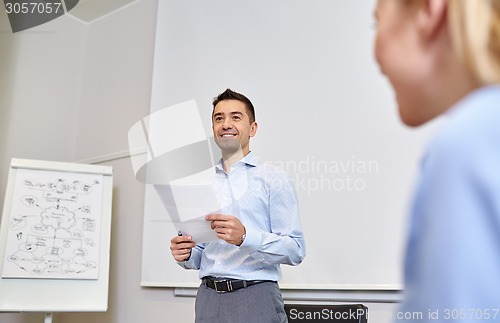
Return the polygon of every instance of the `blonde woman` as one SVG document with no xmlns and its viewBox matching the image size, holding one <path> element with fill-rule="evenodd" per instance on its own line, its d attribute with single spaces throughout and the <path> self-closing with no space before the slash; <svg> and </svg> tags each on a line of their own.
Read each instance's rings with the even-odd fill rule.
<svg viewBox="0 0 500 323">
<path fill-rule="evenodd" d="M 410 126 L 418 126 L 443 114 L 446 122 L 429 144 L 422 160 L 421 176 L 413 204 L 405 266 L 405 298 L 397 318 L 401 319 L 436 322 L 441 321 L 500 321 L 500 41 L 500 0 L 378 0 L 375 12 L 378 26 L 375 47 L 375 55 L 382 71 L 388 78 L 394 88 L 402 122 Z"/>
</svg>

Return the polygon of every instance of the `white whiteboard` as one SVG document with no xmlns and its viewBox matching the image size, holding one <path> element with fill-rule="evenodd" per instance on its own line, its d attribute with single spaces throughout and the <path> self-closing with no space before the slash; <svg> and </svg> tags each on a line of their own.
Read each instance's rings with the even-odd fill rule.
<svg viewBox="0 0 500 323">
<path fill-rule="evenodd" d="M 12 159 L 4 204 L 0 237 L 0 290 L 0 311 L 28 311 L 47 312 L 70 311 L 105 311 L 107 306 L 111 217 L 112 181 L 112 168 L 108 166 L 101 166 L 22 159 Z"/>
<path fill-rule="evenodd" d="M 432 130 L 432 126 L 415 131 L 403 127 L 399 119 L 392 91 L 374 61 L 372 51 L 374 31 L 373 12 L 375 1 L 359 0 L 272 0 L 250 1 L 244 0 L 184 1 L 166 0 L 159 2 L 151 112 L 191 99 L 197 100 L 207 136 L 211 134 L 212 98 L 227 88 L 246 94 L 254 104 L 259 128 L 250 145 L 255 155 L 283 166 L 295 183 L 298 194 L 307 252 L 304 262 L 297 267 L 283 266 L 282 288 L 304 289 L 402 289 L 401 271 L 406 229 L 406 216 L 422 150 Z M 196 286 L 198 282 L 197 272 L 186 271 L 177 266 L 170 255 L 169 240 L 176 233 L 154 191 L 146 187 L 142 282 L 143 286 Z"/>
</svg>

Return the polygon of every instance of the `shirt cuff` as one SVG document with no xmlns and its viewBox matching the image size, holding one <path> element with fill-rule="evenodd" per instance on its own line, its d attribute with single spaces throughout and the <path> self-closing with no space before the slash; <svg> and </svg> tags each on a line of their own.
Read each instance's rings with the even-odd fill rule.
<svg viewBox="0 0 500 323">
<path fill-rule="evenodd" d="M 186 269 L 199 269 L 196 264 L 200 262 L 198 262 L 195 260 L 199 257 L 199 253 L 194 247 L 191 251 L 190 257 L 187 260 L 180 262 L 177 261 L 177 264 L 182 267 Z"/>
<path fill-rule="evenodd" d="M 261 245 L 262 235 L 260 231 L 256 230 L 246 227 L 246 236 L 242 244 L 239 246 L 241 250 L 250 253 L 257 251 Z"/>
</svg>

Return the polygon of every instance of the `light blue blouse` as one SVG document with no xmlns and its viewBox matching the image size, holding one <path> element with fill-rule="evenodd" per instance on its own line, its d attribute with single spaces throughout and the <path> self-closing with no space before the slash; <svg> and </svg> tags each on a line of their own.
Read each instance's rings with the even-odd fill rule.
<svg viewBox="0 0 500 323">
<path fill-rule="evenodd" d="M 474 91 L 449 110 L 446 116 L 449 120 L 430 143 L 422 161 L 422 174 L 414 202 L 410 225 L 410 231 L 405 264 L 405 299 L 396 316 L 403 321 L 462 322 L 478 321 L 483 322 L 500 321 L 500 86 L 490 86 Z"/>
</svg>

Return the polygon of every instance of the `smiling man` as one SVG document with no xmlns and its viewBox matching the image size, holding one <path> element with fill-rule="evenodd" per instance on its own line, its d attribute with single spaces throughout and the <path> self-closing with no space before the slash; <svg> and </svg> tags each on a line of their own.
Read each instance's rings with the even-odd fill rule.
<svg viewBox="0 0 500 323">
<path fill-rule="evenodd" d="M 215 140 L 221 150 L 222 158 L 215 167 L 216 173 L 215 189 L 222 204 L 221 214 L 213 214 L 206 217 L 219 239 L 208 243 L 198 244 L 189 236 L 177 236 L 171 239 L 171 251 L 175 260 L 184 268 L 199 270 L 199 275 L 202 281 L 196 299 L 196 322 L 225 323 L 256 323 L 287 322 L 282 296 L 277 283 L 281 276 L 280 264 L 297 265 L 301 263 L 305 255 L 305 245 L 301 226 L 295 189 L 284 172 L 268 164 L 260 163 L 250 150 L 250 139 L 255 136 L 258 126 L 256 122 L 253 104 L 246 96 L 228 89 L 213 100 L 212 127 Z"/>
<path fill-rule="evenodd" d="M 223 94 L 214 101 L 214 109 L 212 119 L 213 131 L 215 140 L 221 151 L 224 164 L 224 170 L 229 173 L 230 166 L 250 153 L 249 145 L 250 139 L 256 134 L 258 125 L 255 121 L 255 115 L 253 106 L 249 100 L 245 97 L 227 89 Z M 228 97 L 232 99 L 222 99 Z"/>
</svg>

